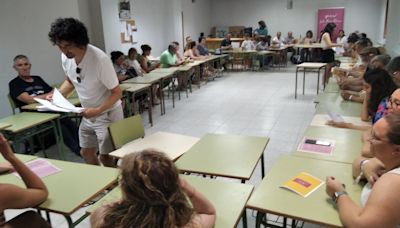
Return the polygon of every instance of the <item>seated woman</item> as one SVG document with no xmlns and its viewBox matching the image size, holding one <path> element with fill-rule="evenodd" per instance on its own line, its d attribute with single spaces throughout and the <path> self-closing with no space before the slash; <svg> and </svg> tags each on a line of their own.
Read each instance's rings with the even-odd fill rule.
<svg viewBox="0 0 400 228">
<path fill-rule="evenodd" d="M 343 90 L 341 95 L 344 100 L 349 100 L 357 102 L 362 103 L 364 98 L 363 89 L 363 76 L 367 70 L 372 69 L 370 64 L 372 60 L 375 56 L 379 55 L 379 49 L 372 47 L 367 47 L 360 52 L 360 56 L 363 62 L 363 64 L 358 67 L 355 67 L 358 74 L 362 75 L 358 77 L 348 77 L 353 71 L 354 68 L 348 72 L 346 76 L 339 77 L 338 83 L 339 87 Z"/>
<path fill-rule="evenodd" d="M 356 204 L 345 192 L 345 186 L 338 180 L 333 177 L 326 177 L 326 191 L 329 196 L 333 198 L 338 210 L 340 219 L 344 227 L 397 227 L 400 223 L 400 216 L 397 215 L 400 210 L 400 194 L 397 193 L 400 187 L 400 114 L 390 114 L 379 120 L 373 127 L 370 139 L 371 150 L 374 155 L 381 163 L 383 169 L 379 169 L 382 176 L 376 176 L 373 186 L 369 183 L 365 185 L 361 194 L 361 207 Z M 364 175 L 364 171 L 369 162 L 366 160 L 359 163 L 355 171 L 361 174 L 361 179 Z"/>
<path fill-rule="evenodd" d="M 364 85 L 364 91 L 366 91 L 365 97 L 363 103 L 361 115 L 361 119 L 364 121 L 368 121 L 372 120 L 372 125 L 385 115 L 387 114 L 388 108 L 388 101 L 390 96 L 395 93 L 397 87 L 390 76 L 386 70 L 380 69 L 374 69 L 365 73 L 363 81 Z M 327 124 L 337 127 L 354 129 L 359 130 L 369 130 L 369 127 L 355 125 L 351 123 L 336 123 L 330 120 Z"/>
<path fill-rule="evenodd" d="M 163 153 L 151 150 L 143 150 L 145 151 L 130 154 L 125 156 L 122 160 L 121 169 L 121 180 L 120 182 L 123 195 L 122 199 L 118 201 L 99 208 L 93 213 L 90 220 L 93 228 L 112 227 L 171 227 L 213 227 L 216 219 L 216 211 L 212 204 L 199 192 L 192 186 L 184 180 L 179 178 L 179 171 L 171 160 L 167 157 Z"/>
<path fill-rule="evenodd" d="M 152 50 L 150 46 L 146 44 L 142 45 L 141 44 L 142 55 L 138 55 L 137 59 L 140 64 L 141 67 L 145 73 L 148 73 L 157 68 L 160 66 L 160 63 L 152 63 L 148 58 L 150 55 Z"/>
<path fill-rule="evenodd" d="M 308 62 L 312 60 L 312 56 L 311 53 L 310 48 L 302 48 L 300 52 L 302 62 L 303 61 L 304 61 Z M 315 41 L 313 38 L 313 32 L 310 30 L 309 29 L 306 33 L 306 35 L 302 41 L 302 44 L 309 45 L 310 45 L 316 42 Z"/>
<path fill-rule="evenodd" d="M 187 44 L 187 47 L 184 53 L 184 57 L 189 58 L 192 60 L 202 60 L 208 58 L 205 56 L 197 55 L 197 46 L 195 41 L 192 41 Z"/>
<path fill-rule="evenodd" d="M 200 39 L 199 37 L 199 44 L 197 46 L 198 51 L 199 55 L 203 56 L 207 56 L 210 55 L 209 50 L 206 45 L 206 39 L 205 37 L 201 37 Z"/>
<path fill-rule="evenodd" d="M 129 76 L 127 73 L 127 67 L 125 64 L 125 57 L 123 53 L 119 51 L 114 51 L 110 53 L 112 62 L 116 73 L 118 78 L 118 81 L 121 82 L 129 78 Z"/>
<path fill-rule="evenodd" d="M 255 50 L 255 45 L 253 41 L 252 39 L 251 41 L 250 35 L 246 33 L 244 37 L 244 40 L 241 45 L 242 50 L 245 51 Z"/>
<path fill-rule="evenodd" d="M 0 134 L 0 152 L 6 161 L 7 160 L 11 165 L 4 165 L 1 167 L 3 172 L 5 169 L 14 170 L 21 176 L 26 188 L 22 188 L 11 184 L 4 184 L 0 183 L 0 227 L 26 227 L 39 228 L 51 227 L 39 214 L 33 211 L 28 211 L 6 222 L 4 215 L 4 211 L 7 209 L 18 209 L 34 207 L 38 205 L 47 199 L 48 193 L 47 188 L 39 177 L 35 174 L 22 162 L 17 158 L 2 134 Z"/>
<path fill-rule="evenodd" d="M 141 67 L 138 61 L 137 60 L 138 54 L 136 49 L 134 48 L 130 48 L 128 51 L 128 53 L 127 58 L 125 63 L 128 67 L 128 71 L 130 69 L 134 69 L 134 70 L 138 76 L 143 76 L 144 72 L 145 73 L 143 69 Z"/>
<path fill-rule="evenodd" d="M 393 80 L 398 87 L 400 87 L 400 56 L 398 56 L 391 59 L 391 60 L 386 67 L 386 68 L 391 76 L 392 76 Z"/>
</svg>

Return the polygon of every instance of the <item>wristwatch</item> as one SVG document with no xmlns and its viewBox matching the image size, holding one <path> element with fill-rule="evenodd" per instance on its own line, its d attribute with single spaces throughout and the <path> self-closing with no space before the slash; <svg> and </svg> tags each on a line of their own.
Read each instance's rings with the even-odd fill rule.
<svg viewBox="0 0 400 228">
<path fill-rule="evenodd" d="M 332 199 L 334 202 L 336 204 L 339 197 L 343 195 L 347 195 L 349 194 L 345 191 L 338 191 L 333 193 L 335 194 L 332 196 Z"/>
</svg>

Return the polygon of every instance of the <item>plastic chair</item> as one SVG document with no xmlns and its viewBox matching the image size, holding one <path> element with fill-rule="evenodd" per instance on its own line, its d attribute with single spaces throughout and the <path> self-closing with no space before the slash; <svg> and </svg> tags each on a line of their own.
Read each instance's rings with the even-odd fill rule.
<svg viewBox="0 0 400 228">
<path fill-rule="evenodd" d="M 7 95 L 9 102 L 9 103 L 11 107 L 13 115 L 16 113 L 17 106 L 15 102 L 12 98 L 10 94 Z"/>
<path fill-rule="evenodd" d="M 115 149 L 119 149 L 120 148 L 125 144 L 129 142 L 139 138 L 143 138 L 145 134 L 143 125 L 142 120 L 140 115 L 136 115 L 113 123 L 108 127 L 108 130 Z"/>
</svg>

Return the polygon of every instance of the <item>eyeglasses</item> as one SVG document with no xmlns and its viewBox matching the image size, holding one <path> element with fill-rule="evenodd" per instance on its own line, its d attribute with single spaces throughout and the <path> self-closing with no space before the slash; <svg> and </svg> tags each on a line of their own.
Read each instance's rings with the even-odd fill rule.
<svg viewBox="0 0 400 228">
<path fill-rule="evenodd" d="M 78 75 L 76 79 L 77 79 L 78 83 L 82 83 L 80 82 L 82 81 L 80 76 L 81 70 L 81 68 L 77 67 L 76 70 L 76 74 Z"/>
</svg>

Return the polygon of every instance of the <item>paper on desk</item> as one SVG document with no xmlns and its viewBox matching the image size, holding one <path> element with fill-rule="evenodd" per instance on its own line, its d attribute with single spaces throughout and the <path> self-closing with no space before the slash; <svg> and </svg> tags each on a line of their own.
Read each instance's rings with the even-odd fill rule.
<svg viewBox="0 0 400 228">
<path fill-rule="evenodd" d="M 57 89 L 54 89 L 53 96 L 53 100 L 52 102 L 46 101 L 48 100 L 38 98 L 34 98 L 34 100 L 43 105 L 38 107 L 38 111 L 48 111 L 65 112 L 69 112 L 80 113 L 85 109 L 81 107 L 76 107 L 72 104 L 65 98 L 63 96 Z"/>
<path fill-rule="evenodd" d="M 26 163 L 26 165 L 27 167 L 38 176 L 41 178 L 57 173 L 62 171 L 61 169 L 55 166 L 48 161 L 44 159 L 36 159 L 34 160 Z M 21 178 L 19 174 L 17 172 L 13 172 L 14 175 L 20 178 Z"/>
<path fill-rule="evenodd" d="M 327 121 L 331 120 L 335 121 L 334 119 L 330 118 L 330 116 L 326 114 L 316 114 L 312 120 L 310 125 L 313 126 L 329 126 L 325 124 L 327 123 Z M 352 123 L 356 125 L 367 126 L 371 126 L 371 123 L 369 122 L 362 121 L 360 117 L 341 116 L 341 118 L 345 121 L 343 122 Z M 336 122 L 341 122 L 337 120 L 336 120 Z"/>
</svg>

